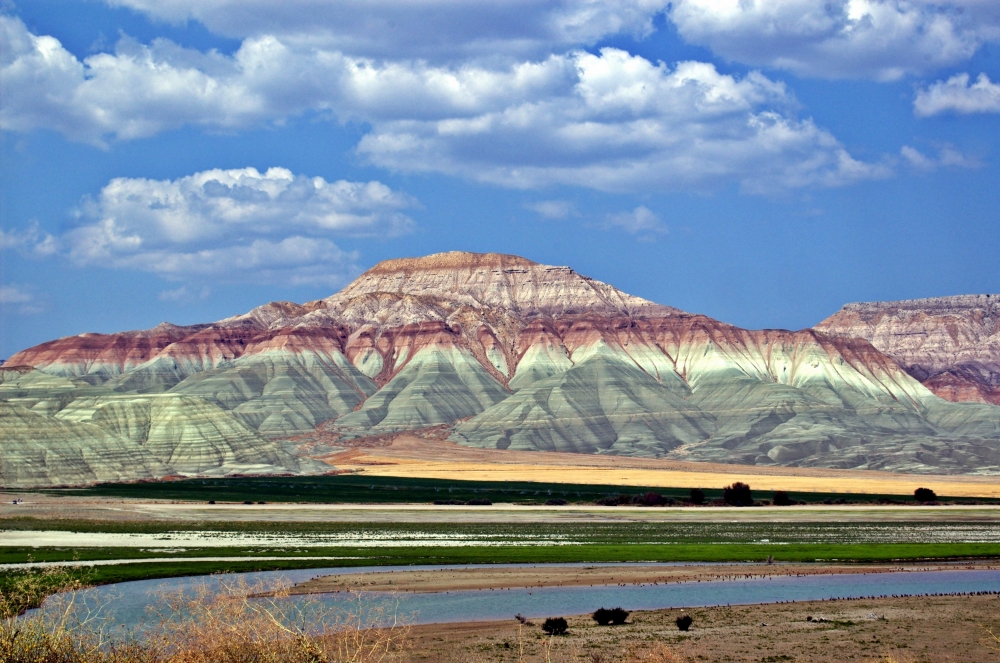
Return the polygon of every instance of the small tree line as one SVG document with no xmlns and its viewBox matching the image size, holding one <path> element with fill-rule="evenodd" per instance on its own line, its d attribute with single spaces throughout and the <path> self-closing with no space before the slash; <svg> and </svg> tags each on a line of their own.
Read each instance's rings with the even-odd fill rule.
<svg viewBox="0 0 1000 663">
<path fill-rule="evenodd" d="M 737 481 L 722 488 L 722 498 L 709 501 L 703 489 L 691 488 L 686 498 L 675 498 L 652 491 L 632 495 L 621 493 L 614 493 L 598 499 L 593 503 L 603 506 L 644 506 L 649 507 L 683 505 L 706 505 L 747 507 L 752 506 L 782 506 L 805 505 L 807 502 L 793 498 L 785 490 L 774 490 L 770 499 L 756 500 L 749 484 Z M 921 503 L 934 503 L 939 498 L 932 489 L 921 487 L 914 490 L 914 499 Z M 830 505 L 855 503 L 842 498 L 834 499 L 828 498 L 821 503 Z M 546 505 L 564 505 L 568 503 L 564 500 L 550 500 Z M 889 504 L 900 503 L 886 498 L 880 498 L 879 503 Z"/>
</svg>

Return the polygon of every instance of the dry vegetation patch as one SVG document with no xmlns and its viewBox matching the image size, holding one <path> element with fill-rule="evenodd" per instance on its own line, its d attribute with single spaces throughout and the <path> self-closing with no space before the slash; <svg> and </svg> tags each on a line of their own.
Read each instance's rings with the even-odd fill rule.
<svg viewBox="0 0 1000 663">
<path fill-rule="evenodd" d="M 346 597 L 342 605 L 331 609 L 313 601 L 291 600 L 286 586 L 260 582 L 252 583 L 238 577 L 223 579 L 220 592 L 203 585 L 192 592 L 163 592 L 158 613 L 150 615 L 146 626 L 138 632 L 123 632 L 102 615 L 103 605 L 86 592 L 65 591 L 52 595 L 42 609 L 16 617 L 28 598 L 36 596 L 36 586 L 43 581 L 50 584 L 61 572 L 57 570 L 39 574 L 28 574 L 4 587 L 0 601 L 6 616 L 0 623 L 0 663 L 397 663 L 408 659 L 408 627 L 394 619 L 394 615 L 376 605 L 362 605 L 359 597 Z"/>
</svg>

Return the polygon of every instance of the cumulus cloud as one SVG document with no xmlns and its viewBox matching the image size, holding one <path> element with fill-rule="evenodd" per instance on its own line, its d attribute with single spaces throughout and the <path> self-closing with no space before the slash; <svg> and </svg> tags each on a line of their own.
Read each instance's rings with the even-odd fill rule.
<svg viewBox="0 0 1000 663">
<path fill-rule="evenodd" d="M 669 14 L 681 36 L 689 42 L 706 46 L 727 59 L 753 65 L 789 70 L 801 75 L 831 78 L 869 78 L 879 80 L 893 80 L 909 74 L 921 74 L 959 63 L 969 58 L 983 43 L 1000 40 L 1000 4 L 992 0 L 758 0 L 675 0 Z"/>
<path fill-rule="evenodd" d="M 329 114 L 342 121 L 357 120 L 369 123 L 372 129 L 358 144 L 359 153 L 373 164 L 406 172 L 436 171 L 505 186 L 528 188 L 560 183 L 615 191 L 670 190 L 738 182 L 748 192 L 815 186 L 834 186 L 886 174 L 885 167 L 855 161 L 830 133 L 795 115 L 796 102 L 785 86 L 754 71 L 742 77 L 720 74 L 712 64 L 685 61 L 672 68 L 609 47 L 596 54 L 580 51 L 509 65 L 436 66 L 420 61 L 380 62 L 284 42 L 273 36 L 248 38 L 232 57 L 187 51 L 162 40 L 147 46 L 125 43 L 113 54 L 97 54 L 80 63 L 53 38 L 32 36 L 18 19 L 0 18 L 12 48 L 0 74 L 4 104 L 0 109 L 0 127 L 17 130 L 45 127 L 98 144 L 110 137 L 129 140 L 186 124 L 222 129 L 279 121 L 300 113 Z"/>
<path fill-rule="evenodd" d="M 269 34 L 359 56 L 443 60 L 506 56 L 533 57 L 583 44 L 591 44 L 608 35 L 627 34 L 642 37 L 653 31 L 653 17 L 666 9 L 670 0 L 478 0 L 469 3 L 452 0 L 346 0 L 334 2 L 320 0 L 107 0 L 111 5 L 128 7 L 159 19 L 174 22 L 197 20 L 215 33 L 241 39 Z"/>
<path fill-rule="evenodd" d="M 745 191 L 762 192 L 809 186 L 834 186 L 889 174 L 885 166 L 856 161 L 830 133 L 794 115 L 795 100 L 783 85 L 755 72 L 741 78 L 719 73 L 712 64 L 684 61 L 672 69 L 618 49 L 604 48 L 597 54 L 579 52 L 549 59 L 544 66 L 563 72 L 564 79 L 544 96 L 513 95 L 504 105 L 444 118 L 384 120 L 360 141 L 358 151 L 376 165 L 404 171 L 438 171 L 511 187 L 530 188 L 554 184 L 568 184 L 612 191 L 674 190 L 738 182 Z"/>
<path fill-rule="evenodd" d="M 642 235 L 650 237 L 654 234 L 662 234 L 667 232 L 667 228 L 656 214 L 645 206 L 639 206 L 629 212 L 622 212 L 608 215 L 606 228 L 620 228 L 633 235 Z"/>
<path fill-rule="evenodd" d="M 573 203 L 565 200 L 545 200 L 526 204 L 525 203 L 524 207 L 535 212 L 541 216 L 548 219 L 562 219 L 577 214 Z"/>
<path fill-rule="evenodd" d="M 966 72 L 951 77 L 946 81 L 939 81 L 918 91 L 914 101 L 914 111 L 917 116 L 924 117 L 950 112 L 962 114 L 983 113 L 1000 113 L 1000 83 L 993 83 L 985 73 L 980 74 L 975 83 L 970 85 L 970 77 Z"/>
<path fill-rule="evenodd" d="M 393 236 L 410 231 L 414 222 L 401 211 L 418 205 L 416 200 L 379 182 L 328 182 L 320 177 L 299 176 L 284 168 L 271 168 L 262 173 L 253 168 L 224 170 L 214 169 L 171 180 L 117 178 L 108 183 L 96 197 L 84 199 L 77 213 L 77 226 L 57 237 L 46 236 L 45 242 L 81 266 L 96 266 L 152 272 L 171 280 L 207 277 L 225 281 L 245 280 L 336 285 L 357 271 L 357 254 L 341 250 L 329 236 Z M 36 226 L 20 233 L 7 233 L 0 239 L 18 246 L 31 242 L 41 233 Z M 167 299 L 189 299 L 194 290 L 183 288 L 161 295 Z"/>
</svg>

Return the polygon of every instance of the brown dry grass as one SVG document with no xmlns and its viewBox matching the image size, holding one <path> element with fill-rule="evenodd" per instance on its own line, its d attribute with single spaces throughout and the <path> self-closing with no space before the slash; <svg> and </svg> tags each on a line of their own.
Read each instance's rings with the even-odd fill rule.
<svg viewBox="0 0 1000 663">
<path fill-rule="evenodd" d="M 141 633 L 119 633 L 102 615 L 102 607 L 85 593 L 63 592 L 53 595 L 41 611 L 17 618 L 10 606 L 0 626 L 0 663 L 398 663 L 408 657 L 408 627 L 395 621 L 387 612 L 348 597 L 340 608 L 331 610 L 313 602 L 291 601 L 286 587 L 225 578 L 219 591 L 210 591 L 205 584 L 192 593 L 164 592 L 161 610 Z M 28 574 L 26 581 L 6 587 L 2 598 L 6 606 L 23 604 L 23 596 L 33 596 L 37 579 Z"/>
</svg>

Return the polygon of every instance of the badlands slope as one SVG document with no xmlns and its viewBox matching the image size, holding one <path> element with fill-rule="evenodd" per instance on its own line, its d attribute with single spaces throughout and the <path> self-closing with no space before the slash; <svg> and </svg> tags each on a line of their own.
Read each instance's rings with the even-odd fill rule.
<svg viewBox="0 0 1000 663">
<path fill-rule="evenodd" d="M 818 331 L 746 330 L 635 297 L 563 267 L 541 265 L 514 255 L 453 253 L 381 262 L 333 297 L 300 305 L 279 301 L 212 324 L 183 327 L 164 324 L 150 330 L 105 335 L 87 334 L 48 342 L 14 355 L 2 368 L 0 427 L 5 445 L 21 454 L 0 467 L 2 484 L 81 483 L 109 476 L 288 471 L 308 471 L 314 461 L 294 456 L 294 436 L 321 428 L 327 449 L 365 437 L 444 426 L 453 442 L 479 448 L 556 451 L 754 464 L 951 473 L 1000 473 L 1000 407 L 983 403 L 955 403 L 941 398 L 868 340 Z M 41 462 L 52 470 L 23 469 Z M 36 416 L 46 425 L 25 423 Z"/>
</svg>

